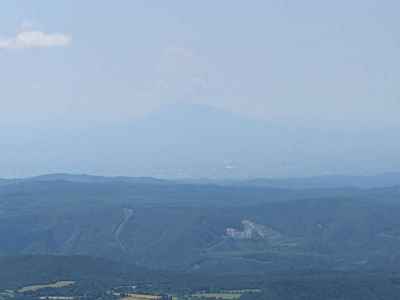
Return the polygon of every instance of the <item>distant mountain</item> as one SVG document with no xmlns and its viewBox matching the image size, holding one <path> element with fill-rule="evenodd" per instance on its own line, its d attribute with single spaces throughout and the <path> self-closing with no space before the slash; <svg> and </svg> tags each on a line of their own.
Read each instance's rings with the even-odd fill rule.
<svg viewBox="0 0 400 300">
<path fill-rule="evenodd" d="M 180 104 L 161 108 L 143 117 L 121 123 L 95 124 L 89 123 L 84 126 L 73 124 L 31 128 L 29 132 L 8 128 L 8 133 L 3 142 L 0 162 L 2 174 L 33 173 L 74 172 L 96 174 L 116 174 L 162 178 L 201 178 L 224 179 L 307 176 L 323 174 L 370 174 L 396 170 L 400 170 L 400 160 L 398 153 L 400 143 L 395 130 L 361 129 L 331 127 L 318 124 L 309 128 L 289 121 L 275 122 L 255 119 L 204 105 L 188 105 Z"/>
<path fill-rule="evenodd" d="M 251 186 L 258 186 L 279 188 L 292 189 L 318 189 L 351 188 L 380 188 L 385 187 L 400 186 L 400 173 L 385 173 L 383 174 L 368 176 L 354 176 L 338 175 L 313 177 L 299 178 L 266 179 L 262 178 L 240 181 L 236 181 L 238 185 Z"/>
<path fill-rule="evenodd" d="M 112 177 L 81 174 L 69 174 L 65 173 L 53 174 L 48 174 L 27 178 L 5 179 L 0 179 L 0 186 L 2 185 L 25 182 L 48 182 L 61 181 L 81 183 L 118 183 L 145 184 L 153 185 L 166 184 L 184 184 L 207 185 L 232 186 L 243 187 L 260 187 L 276 189 L 326 189 L 355 188 L 368 189 L 400 186 L 400 172 L 398 173 L 386 173 L 368 176 L 356 176 L 342 175 L 322 176 L 298 178 L 259 178 L 238 180 L 228 179 L 181 179 L 169 180 L 150 177 L 139 177 L 117 176 Z"/>
<path fill-rule="evenodd" d="M 82 175 L 61 173 L 59 174 L 49 174 L 23 179 L 21 181 L 41 182 L 64 181 L 82 183 L 100 183 L 121 182 L 141 184 L 160 184 L 167 183 L 168 181 L 160 179 L 148 177 L 128 177 L 120 176 L 114 177 L 98 176 L 82 174 Z"/>
</svg>

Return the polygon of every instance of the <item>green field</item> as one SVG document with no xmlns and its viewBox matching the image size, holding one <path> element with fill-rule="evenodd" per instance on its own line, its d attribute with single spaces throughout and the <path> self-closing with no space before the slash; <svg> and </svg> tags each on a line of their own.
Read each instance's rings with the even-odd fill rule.
<svg viewBox="0 0 400 300">
<path fill-rule="evenodd" d="M 120 299 L 123 300 L 155 300 L 160 299 L 160 296 L 144 294 L 128 294 L 128 295 Z"/>
<path fill-rule="evenodd" d="M 191 295 L 194 298 L 214 298 L 227 300 L 238 299 L 240 298 L 242 294 L 240 293 L 199 293 Z"/>
<path fill-rule="evenodd" d="M 257 293 L 262 291 L 259 289 L 243 289 L 241 290 L 228 290 L 220 292 L 210 293 L 200 293 L 202 292 L 196 293 L 191 295 L 191 297 L 196 298 L 213 298 L 227 300 L 239 299 L 244 293 Z"/>
</svg>

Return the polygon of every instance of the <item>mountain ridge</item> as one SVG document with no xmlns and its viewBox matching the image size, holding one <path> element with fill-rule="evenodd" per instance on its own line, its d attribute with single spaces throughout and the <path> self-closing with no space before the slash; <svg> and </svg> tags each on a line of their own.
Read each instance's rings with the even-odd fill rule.
<svg viewBox="0 0 400 300">
<path fill-rule="evenodd" d="M 115 176 L 108 176 L 84 174 L 62 173 L 51 173 L 31 177 L 10 179 L 0 178 L 0 185 L 25 182 L 41 182 L 62 181 L 88 183 L 99 183 L 122 182 L 136 184 L 166 184 L 170 183 L 183 184 L 217 185 L 228 186 L 241 186 L 264 187 L 288 189 L 325 189 L 348 188 L 359 188 L 363 189 L 374 188 L 395 187 L 400 185 L 400 172 L 389 172 L 380 174 L 359 176 L 355 175 L 328 175 L 307 177 L 277 178 L 228 179 L 209 179 L 205 178 L 201 179 L 165 179 L 153 177 Z"/>
<path fill-rule="evenodd" d="M 333 126 L 306 127 L 287 121 L 283 122 L 252 118 L 228 111 L 203 105 L 176 105 L 162 108 L 145 116 L 118 122 L 74 124 L 67 126 L 61 123 L 46 127 L 36 125 L 29 132 L 11 128 L 3 130 L 8 134 L 0 159 L 3 174 L 15 174 L 16 170 L 22 174 L 64 172 L 74 173 L 115 174 L 164 178 L 202 178 L 233 179 L 265 177 L 296 177 L 317 175 L 326 173 L 335 174 L 369 174 L 400 169 L 400 162 L 397 149 L 400 145 L 396 136 L 389 134 L 382 129 L 377 130 L 331 127 Z M 12 164 L 6 157 L 16 157 Z"/>
</svg>

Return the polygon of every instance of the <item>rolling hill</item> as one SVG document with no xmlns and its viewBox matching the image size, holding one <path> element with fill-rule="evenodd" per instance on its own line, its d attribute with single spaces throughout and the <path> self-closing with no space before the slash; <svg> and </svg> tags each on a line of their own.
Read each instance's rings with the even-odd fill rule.
<svg viewBox="0 0 400 300">
<path fill-rule="evenodd" d="M 293 269 L 356 270 L 395 269 L 400 267 L 400 257 L 396 249 L 400 246 L 399 198 L 400 189 L 396 187 L 365 189 L 346 188 L 314 189 L 285 189 L 243 184 L 220 185 L 214 184 L 193 184 L 153 179 L 110 178 L 64 175 L 49 175 L 31 179 L 13 181 L 0 187 L 0 255 L 83 255 L 100 257 L 137 264 L 148 268 L 197 272 L 242 272 L 246 273 L 273 272 Z"/>
</svg>

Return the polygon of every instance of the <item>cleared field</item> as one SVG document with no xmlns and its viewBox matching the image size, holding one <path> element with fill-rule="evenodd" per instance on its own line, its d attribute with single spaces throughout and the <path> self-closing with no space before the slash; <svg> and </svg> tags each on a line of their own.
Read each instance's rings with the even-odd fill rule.
<svg viewBox="0 0 400 300">
<path fill-rule="evenodd" d="M 191 297 L 198 298 L 215 298 L 225 300 L 233 300 L 238 299 L 245 293 L 257 293 L 262 291 L 259 289 L 244 289 L 242 290 L 229 290 L 217 293 L 200 293 L 192 294 Z"/>
<path fill-rule="evenodd" d="M 199 298 L 214 298 L 227 300 L 238 299 L 241 297 L 242 293 L 196 293 L 198 294 L 193 294 L 192 297 Z"/>
<path fill-rule="evenodd" d="M 143 294 L 128 294 L 127 296 L 122 298 L 121 300 L 157 300 L 161 298 L 160 296 L 151 295 Z"/>
<path fill-rule="evenodd" d="M 34 292 L 41 289 L 50 288 L 61 288 L 73 285 L 76 282 L 72 281 L 59 281 L 54 283 L 48 284 L 38 285 L 34 285 L 21 288 L 21 289 L 17 291 L 21 293 L 28 292 Z"/>
</svg>

